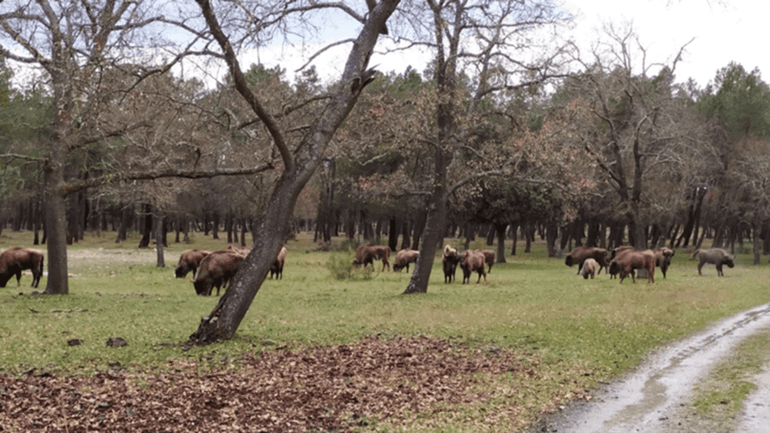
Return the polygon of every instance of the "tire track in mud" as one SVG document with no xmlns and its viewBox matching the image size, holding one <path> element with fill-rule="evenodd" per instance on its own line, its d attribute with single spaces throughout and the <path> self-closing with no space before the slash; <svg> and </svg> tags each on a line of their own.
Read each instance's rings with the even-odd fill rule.
<svg viewBox="0 0 770 433">
<path fill-rule="evenodd" d="M 744 339 L 759 332 L 770 333 L 770 302 L 724 319 L 706 329 L 655 351 L 636 370 L 601 388 L 591 402 L 576 402 L 560 413 L 544 418 L 530 432 L 620 433 L 633 432 L 649 433 L 697 431 L 688 429 L 686 417 L 681 417 L 681 411 L 691 400 L 692 391 L 702 377 L 706 377 L 712 368 L 730 355 L 732 350 Z M 756 377 L 758 390 L 747 399 L 745 412 L 737 431 L 753 432 L 762 431 L 751 427 L 759 424 L 764 430 L 770 427 L 770 399 L 770 373 L 766 368 L 763 374 Z"/>
</svg>

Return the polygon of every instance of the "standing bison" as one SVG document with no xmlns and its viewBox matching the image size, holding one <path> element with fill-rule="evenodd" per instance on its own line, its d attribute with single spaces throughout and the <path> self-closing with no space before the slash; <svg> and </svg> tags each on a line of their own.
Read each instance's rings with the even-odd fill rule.
<svg viewBox="0 0 770 433">
<path fill-rule="evenodd" d="M 175 274 L 176 278 L 184 278 L 191 271 L 194 279 L 201 260 L 211 253 L 209 251 L 194 249 L 190 249 L 183 252 L 180 257 L 176 268 L 175 269 Z"/>
<path fill-rule="evenodd" d="M 270 269 L 270 277 L 272 280 L 275 275 L 275 279 L 282 279 L 283 268 L 285 263 L 285 261 L 287 254 L 287 250 L 284 245 L 279 252 L 273 264 Z"/>
<path fill-rule="evenodd" d="M 475 271 L 479 276 L 477 282 L 479 284 L 482 274 L 486 282 L 485 258 L 482 252 L 469 250 L 464 252 L 461 256 L 459 265 L 463 271 L 463 284 L 470 281 L 471 274 Z"/>
<path fill-rule="evenodd" d="M 483 254 L 485 258 L 485 262 L 488 267 L 487 273 L 491 273 L 491 269 L 495 261 L 495 252 L 492 250 L 475 250 Z"/>
<path fill-rule="evenodd" d="M 656 266 L 661 268 L 662 273 L 664 278 L 666 278 L 666 273 L 671 263 L 671 260 L 675 253 L 674 251 L 668 248 L 661 248 L 659 249 L 653 250 L 655 254 L 656 260 Z"/>
<path fill-rule="evenodd" d="M 373 265 L 373 260 L 382 260 L 383 265 L 382 270 L 386 268 L 390 269 L 389 258 L 391 251 L 389 247 L 369 244 L 370 245 L 363 245 L 357 248 L 356 257 L 353 262 L 353 265 L 358 266 L 363 265 L 365 268 L 367 264 Z"/>
<path fill-rule="evenodd" d="M 37 288 L 41 277 L 43 273 L 44 263 L 44 257 L 42 251 L 17 247 L 7 249 L 0 256 L 0 287 L 6 287 L 7 282 L 15 275 L 17 279 L 17 286 L 20 286 L 20 280 L 23 270 L 31 270 L 33 277 L 31 287 Z"/>
<path fill-rule="evenodd" d="M 394 272 L 400 272 L 404 267 L 408 273 L 410 263 L 415 263 L 419 257 L 419 253 L 417 250 L 409 249 L 403 249 L 397 252 L 395 262 L 392 268 Z"/>
<path fill-rule="evenodd" d="M 456 249 L 453 248 L 449 245 L 445 245 L 443 252 L 442 259 L 442 265 L 444 273 L 445 280 L 445 284 L 450 283 L 455 279 L 456 269 L 460 261 L 460 257 Z"/>
<path fill-rule="evenodd" d="M 589 258 L 584 261 L 583 265 L 580 270 L 580 276 L 581 274 L 585 280 L 589 278 L 594 279 L 594 278 L 598 264 L 595 259 Z"/>
<path fill-rule="evenodd" d="M 578 274 L 582 268 L 584 261 L 589 258 L 593 258 L 597 263 L 599 267 L 596 273 L 600 274 L 601 270 L 609 265 L 609 252 L 603 248 L 581 247 L 577 247 L 568 254 L 565 259 L 565 264 L 570 267 L 576 264 L 578 265 Z"/>
<path fill-rule="evenodd" d="M 211 296 L 213 287 L 217 287 L 217 297 L 222 287 L 226 287 L 229 282 L 235 274 L 247 255 L 236 252 L 223 250 L 213 252 L 206 256 L 201 262 L 196 276 L 193 283 L 196 293 L 200 296 Z"/>
<path fill-rule="evenodd" d="M 699 257 L 698 272 L 702 276 L 701 269 L 705 263 L 715 264 L 717 270 L 718 276 L 724 276 L 722 268 L 723 265 L 727 265 L 729 268 L 733 268 L 735 264 L 733 255 L 722 249 L 717 248 L 713 248 L 708 250 L 697 249 L 692 255 L 692 258 Z"/>
<path fill-rule="evenodd" d="M 610 267 L 618 270 L 620 275 L 620 283 L 630 274 L 635 284 L 635 278 L 634 269 L 645 269 L 648 273 L 648 283 L 654 283 L 654 273 L 656 261 L 656 254 L 651 250 L 646 250 L 642 251 L 632 248 L 628 248 L 616 253 L 615 257 Z"/>
</svg>

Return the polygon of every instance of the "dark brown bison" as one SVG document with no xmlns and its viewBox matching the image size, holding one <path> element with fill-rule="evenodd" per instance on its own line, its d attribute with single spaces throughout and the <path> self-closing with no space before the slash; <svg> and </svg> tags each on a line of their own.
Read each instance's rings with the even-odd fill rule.
<svg viewBox="0 0 770 433">
<path fill-rule="evenodd" d="M 581 274 L 585 280 L 589 278 L 594 279 L 594 278 L 598 264 L 593 258 L 589 258 L 584 261 L 583 265 L 580 270 L 580 276 Z"/>
<path fill-rule="evenodd" d="M 484 255 L 485 259 L 485 262 L 488 267 L 487 273 L 491 273 L 491 269 L 495 261 L 495 252 L 492 250 L 476 250 L 476 251 L 480 252 Z"/>
<path fill-rule="evenodd" d="M 210 296 L 214 287 L 217 287 L 217 297 L 222 287 L 226 288 L 229 282 L 234 275 L 245 258 L 245 254 L 241 254 L 233 251 L 224 250 L 212 252 L 201 261 L 196 277 L 193 282 L 196 293 L 201 296 Z"/>
<path fill-rule="evenodd" d="M 44 269 L 44 257 L 42 251 L 33 249 L 15 247 L 5 250 L 0 256 L 0 287 L 6 287 L 7 282 L 15 275 L 17 279 L 17 286 L 20 286 L 20 280 L 23 270 L 31 270 L 33 278 L 31 287 L 37 288 Z"/>
<path fill-rule="evenodd" d="M 661 249 L 652 250 L 655 252 L 656 262 L 656 266 L 661 268 L 661 271 L 665 279 L 666 277 L 666 273 L 671 263 L 672 258 L 676 252 L 668 248 L 659 248 Z"/>
<path fill-rule="evenodd" d="M 397 252 L 395 262 L 392 268 L 394 272 L 399 272 L 406 267 L 406 271 L 409 272 L 409 267 L 410 263 L 415 263 L 419 256 L 419 252 L 415 250 L 411 249 L 403 249 Z"/>
<path fill-rule="evenodd" d="M 287 250 L 284 245 L 279 252 L 275 260 L 270 269 L 270 276 L 271 280 L 275 275 L 275 279 L 282 279 L 282 274 L 285 261 L 287 254 Z"/>
<path fill-rule="evenodd" d="M 692 255 L 692 258 L 699 257 L 698 272 L 702 276 L 701 269 L 705 263 L 715 264 L 717 270 L 718 276 L 724 276 L 722 266 L 726 264 L 729 268 L 733 268 L 735 264 L 735 259 L 734 255 L 730 254 L 725 250 L 717 248 L 713 248 L 708 250 L 697 249 Z"/>
<path fill-rule="evenodd" d="M 209 251 L 194 249 L 190 249 L 183 252 L 180 257 L 176 268 L 175 269 L 175 274 L 176 278 L 184 278 L 190 272 L 192 272 L 194 278 L 201 261 L 210 253 Z"/>
<path fill-rule="evenodd" d="M 633 282 L 635 282 L 635 278 L 634 269 L 646 269 L 648 273 L 648 283 L 654 283 L 654 273 L 656 260 L 655 253 L 651 250 L 646 250 L 642 251 L 632 248 L 628 248 L 616 253 L 613 262 L 616 264 L 611 267 L 617 267 L 620 277 L 620 283 L 630 274 L 632 277 Z"/>
<path fill-rule="evenodd" d="M 585 247 L 576 247 L 565 257 L 565 264 L 570 267 L 576 264 L 578 265 L 578 272 L 579 274 L 585 260 L 592 257 L 597 263 L 599 267 L 597 273 L 600 274 L 601 270 L 609 265 L 610 259 L 610 254 L 605 248 Z"/>
<path fill-rule="evenodd" d="M 467 250 L 461 256 L 459 265 L 463 271 L 463 284 L 470 281 L 471 274 L 475 271 L 479 276 L 477 282 L 479 284 L 482 274 L 486 282 L 485 257 L 481 252 Z"/>
<path fill-rule="evenodd" d="M 390 247 L 370 244 L 368 245 L 363 245 L 357 248 L 356 257 L 353 262 L 353 265 L 358 266 L 363 265 L 365 268 L 367 264 L 373 265 L 373 260 L 382 260 L 383 265 L 382 270 L 386 268 L 390 269 L 389 258 L 391 252 Z"/>
<path fill-rule="evenodd" d="M 455 279 L 456 269 L 458 265 L 460 260 L 460 256 L 457 251 L 449 245 L 445 245 L 443 252 L 442 259 L 442 266 L 444 273 L 445 283 L 451 283 Z"/>
</svg>

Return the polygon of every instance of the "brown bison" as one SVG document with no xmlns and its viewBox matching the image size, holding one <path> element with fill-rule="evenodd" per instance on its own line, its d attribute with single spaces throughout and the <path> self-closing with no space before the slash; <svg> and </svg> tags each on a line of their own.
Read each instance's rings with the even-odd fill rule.
<svg viewBox="0 0 770 433">
<path fill-rule="evenodd" d="M 735 259 L 734 255 L 730 254 L 725 250 L 717 248 L 713 248 L 708 250 L 697 249 L 692 255 L 692 258 L 699 257 L 698 272 L 702 276 L 701 269 L 705 263 L 714 264 L 717 270 L 718 276 L 724 276 L 722 266 L 726 264 L 729 268 L 733 268 L 735 264 Z"/>
<path fill-rule="evenodd" d="M 576 247 L 565 257 L 565 264 L 570 267 L 576 264 L 578 265 L 578 274 L 582 268 L 584 261 L 589 258 L 593 258 L 597 263 L 599 267 L 597 273 L 600 274 L 601 270 L 609 265 L 610 258 L 610 254 L 605 248 L 585 247 Z"/>
<path fill-rule="evenodd" d="M 408 273 L 410 263 L 415 263 L 419 256 L 419 252 L 415 250 L 411 249 L 403 249 L 397 252 L 395 262 L 392 268 L 394 272 L 400 272 L 404 267 Z"/>
<path fill-rule="evenodd" d="M 37 288 L 44 269 L 44 257 L 42 251 L 33 249 L 15 247 L 5 250 L 0 256 L 0 287 L 6 287 L 7 282 L 15 275 L 17 279 L 17 286 L 20 286 L 20 280 L 23 270 L 31 270 L 33 278 L 31 287 Z"/>
<path fill-rule="evenodd" d="M 442 265 L 444 273 L 445 280 L 445 284 L 450 283 L 455 279 L 456 269 L 460 261 L 460 257 L 456 250 L 449 245 L 445 245 L 443 252 L 442 259 Z"/>
<path fill-rule="evenodd" d="M 367 264 L 373 265 L 373 260 L 382 260 L 383 265 L 382 270 L 384 271 L 386 265 L 389 270 L 391 268 L 388 260 L 391 252 L 390 248 L 387 246 L 383 246 L 368 244 L 370 245 L 363 245 L 357 248 L 356 257 L 353 262 L 353 265 L 358 266 L 363 265 L 365 268 Z"/>
<path fill-rule="evenodd" d="M 190 272 L 192 272 L 194 278 L 201 261 L 210 253 L 209 251 L 194 249 L 188 249 L 182 253 L 179 259 L 177 267 L 175 269 L 175 274 L 176 278 L 184 278 Z"/>
<path fill-rule="evenodd" d="M 674 251 L 668 248 L 659 248 L 661 249 L 652 250 L 655 252 L 656 262 L 656 266 L 661 268 L 662 273 L 664 278 L 666 278 L 666 273 L 671 263 L 671 260 L 675 253 Z"/>
<path fill-rule="evenodd" d="M 275 275 L 275 279 L 282 279 L 282 274 L 285 261 L 287 254 L 287 250 L 284 245 L 279 252 L 274 262 L 271 266 L 270 271 L 270 276 L 271 280 Z"/>
<path fill-rule="evenodd" d="M 235 274 L 245 258 L 244 254 L 226 250 L 212 252 L 201 261 L 196 277 L 193 282 L 196 293 L 201 296 L 210 296 L 214 287 L 217 287 L 217 297 L 222 287 L 226 288 L 230 280 Z"/>
<path fill-rule="evenodd" d="M 477 282 L 479 284 L 482 274 L 486 282 L 485 257 L 481 252 L 467 250 L 461 256 L 459 265 L 463 271 L 463 284 L 470 281 L 471 274 L 475 271 L 479 276 Z"/>
<path fill-rule="evenodd" d="M 598 264 L 595 259 L 589 258 L 584 261 L 583 265 L 580 270 L 580 276 L 581 274 L 585 280 L 589 278 L 594 279 L 594 278 Z"/>
<path fill-rule="evenodd" d="M 485 262 L 488 267 L 487 273 L 491 273 L 491 269 L 495 261 L 495 252 L 491 250 L 475 250 L 479 252 L 480 252 L 484 255 L 485 259 Z"/>
<path fill-rule="evenodd" d="M 634 269 L 646 269 L 648 273 L 648 283 L 654 283 L 654 273 L 656 260 L 655 253 L 651 250 L 646 250 L 642 251 L 632 248 L 628 248 L 616 253 L 613 261 L 615 264 L 610 266 L 617 269 L 620 275 L 620 283 L 630 274 L 635 284 L 635 278 Z"/>
</svg>

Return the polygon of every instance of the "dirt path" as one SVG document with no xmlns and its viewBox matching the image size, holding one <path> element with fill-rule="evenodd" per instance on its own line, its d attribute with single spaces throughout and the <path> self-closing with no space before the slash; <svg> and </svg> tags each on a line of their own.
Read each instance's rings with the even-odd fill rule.
<svg viewBox="0 0 770 433">
<path fill-rule="evenodd" d="M 707 419 L 693 418 L 688 409 L 692 391 L 699 381 L 708 374 L 712 367 L 724 360 L 739 343 L 749 336 L 764 332 L 770 336 L 770 304 L 764 304 L 721 321 L 705 330 L 657 351 L 633 372 L 600 390 L 593 401 L 574 404 L 565 410 L 541 421 L 532 431 L 539 432 L 611 433 L 616 432 L 666 433 L 716 431 Z M 770 431 L 770 359 L 764 371 L 755 378 L 759 389 L 747 400 L 745 413 L 737 422 L 736 432 Z"/>
</svg>

